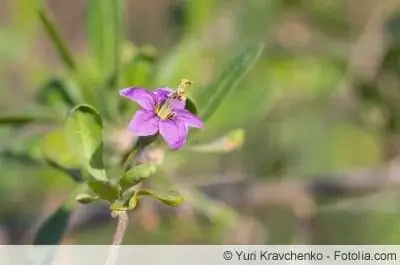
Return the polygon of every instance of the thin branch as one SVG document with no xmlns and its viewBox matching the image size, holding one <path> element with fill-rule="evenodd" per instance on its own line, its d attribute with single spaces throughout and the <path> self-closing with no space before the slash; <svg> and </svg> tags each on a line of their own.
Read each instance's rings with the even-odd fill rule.
<svg viewBox="0 0 400 265">
<path fill-rule="evenodd" d="M 117 258 L 119 246 L 121 245 L 125 234 L 129 219 L 129 217 L 126 211 L 121 211 L 123 212 L 114 212 L 112 213 L 113 217 L 118 217 L 118 222 L 111 249 L 108 258 L 106 265 L 114 265 Z"/>
<path fill-rule="evenodd" d="M 230 176 L 225 177 L 220 175 L 212 176 L 199 176 L 195 179 L 202 179 L 224 180 L 220 182 L 204 183 L 192 183 L 179 177 L 177 178 L 180 185 L 197 189 L 206 196 L 211 199 L 221 201 L 237 209 L 245 209 L 263 207 L 270 205 L 289 205 L 293 206 L 298 215 L 307 216 L 313 213 L 315 209 L 314 200 L 324 199 L 349 198 L 358 198 L 380 192 L 383 190 L 400 190 L 400 161 L 395 160 L 379 168 L 317 175 L 305 181 L 301 176 L 289 176 L 285 177 L 280 180 L 268 181 L 264 180 L 254 181 L 254 179 L 263 179 L 260 177 L 251 177 L 244 175 L 239 175 L 231 180 L 229 180 Z M 71 230 L 74 232 L 91 227 L 88 223 L 92 220 L 96 219 L 97 224 L 101 220 L 108 221 L 109 215 L 107 211 L 109 206 L 103 205 L 90 205 L 97 210 L 90 214 L 87 208 L 81 212 L 76 212 L 77 215 L 90 215 L 90 217 L 77 221 L 71 223 Z M 161 205 L 159 210 L 164 211 L 172 210 L 170 208 L 166 208 Z"/>
</svg>

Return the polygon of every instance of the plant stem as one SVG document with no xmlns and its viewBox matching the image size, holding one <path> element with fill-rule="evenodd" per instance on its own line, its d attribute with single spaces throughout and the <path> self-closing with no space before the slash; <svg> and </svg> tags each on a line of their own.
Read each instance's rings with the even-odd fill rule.
<svg viewBox="0 0 400 265">
<path fill-rule="evenodd" d="M 138 148 L 134 148 L 134 150 L 133 148 L 124 162 L 123 167 L 122 165 L 123 171 L 124 174 L 130 167 L 132 163 L 132 159 L 136 156 L 135 155 L 139 153 L 139 149 Z"/>
<path fill-rule="evenodd" d="M 109 255 L 108 256 L 107 265 L 114 265 L 117 257 L 119 247 L 121 244 L 123 240 L 123 238 L 125 234 L 129 219 L 129 217 L 126 211 L 123 211 L 119 212 L 114 212 L 112 213 L 113 217 L 118 217 L 118 222 L 116 230 Z"/>
</svg>

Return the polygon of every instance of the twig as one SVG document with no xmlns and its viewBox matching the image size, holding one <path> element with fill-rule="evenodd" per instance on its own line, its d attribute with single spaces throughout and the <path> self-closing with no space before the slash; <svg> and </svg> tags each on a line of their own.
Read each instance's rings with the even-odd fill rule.
<svg viewBox="0 0 400 265">
<path fill-rule="evenodd" d="M 129 219 L 129 217 L 126 211 L 123 211 L 119 212 L 114 212 L 112 213 L 113 217 L 118 217 L 118 222 L 111 248 L 106 265 L 114 265 L 117 257 L 119 247 L 121 244 L 123 240 L 123 238 L 125 234 Z"/>
</svg>

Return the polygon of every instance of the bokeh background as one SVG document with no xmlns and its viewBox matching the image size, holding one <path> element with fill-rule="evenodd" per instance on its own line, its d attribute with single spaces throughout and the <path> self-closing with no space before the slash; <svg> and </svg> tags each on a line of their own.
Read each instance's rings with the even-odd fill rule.
<svg viewBox="0 0 400 265">
<path fill-rule="evenodd" d="M 194 94 L 213 80 L 234 55 L 249 43 L 262 42 L 265 48 L 259 60 L 238 85 L 237 90 L 227 98 L 199 136 L 199 141 L 208 142 L 238 128 L 245 129 L 245 141 L 241 147 L 229 153 L 167 152 L 161 169 L 150 180 L 152 186 L 163 186 L 166 177 L 190 199 L 182 206 L 172 209 L 152 200 L 146 200 L 132 213 L 124 244 L 400 244 L 400 205 L 399 201 L 400 173 L 399 149 L 400 111 L 400 6 L 399 0 L 228 0 L 125 0 L 121 31 L 125 34 L 121 59 L 129 61 L 138 49 L 147 55 L 132 66 L 119 86 L 106 96 L 118 98 L 118 89 L 123 86 L 136 85 L 153 88 L 160 86 L 176 86 L 182 77 L 195 81 L 190 92 Z M 0 113 L 2 117 L 15 113 L 33 115 L 43 110 L 37 104 L 38 101 L 64 118 L 68 109 L 55 98 L 39 98 L 44 86 L 68 75 L 66 69 L 40 23 L 37 8 L 45 4 L 81 69 L 80 78 L 90 86 L 100 77 L 91 58 L 90 33 L 87 29 L 88 1 L 54 0 L 0 0 Z M 52 125 L 30 124 L 11 126 L 5 122 L 0 129 L 0 243 L 5 244 L 26 244 L 46 217 L 65 201 L 76 184 L 68 175 L 36 160 L 41 156 L 40 140 Z M 105 205 L 96 203 L 75 208 L 62 244 L 111 244 L 116 221 L 111 218 Z M 129 119 L 123 118 L 120 126 L 105 136 L 123 144 L 130 139 L 123 126 Z"/>
</svg>

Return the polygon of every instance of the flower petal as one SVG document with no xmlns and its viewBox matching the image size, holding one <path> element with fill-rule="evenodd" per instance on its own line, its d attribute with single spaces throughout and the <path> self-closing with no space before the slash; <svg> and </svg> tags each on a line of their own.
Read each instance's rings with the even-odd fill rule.
<svg viewBox="0 0 400 265">
<path fill-rule="evenodd" d="M 135 87 L 130 87 L 132 88 L 127 88 L 120 90 L 120 95 L 130 99 L 134 101 L 140 105 L 140 106 L 146 110 L 154 110 L 157 104 L 155 96 L 149 91 L 143 88 Z"/>
<path fill-rule="evenodd" d="M 159 131 L 161 135 L 169 146 L 173 149 L 178 149 L 182 147 L 186 143 L 186 139 L 188 134 L 188 127 L 181 121 L 177 119 L 172 119 L 174 120 L 160 120 L 159 127 Z"/>
<path fill-rule="evenodd" d="M 138 110 L 129 124 L 129 130 L 135 134 L 137 136 L 148 136 L 156 134 L 158 131 L 159 123 L 160 119 L 159 118 L 154 112 L 150 111 L 148 111 Z"/>
<path fill-rule="evenodd" d="M 175 110 L 176 115 L 189 127 L 202 128 L 204 127 L 204 124 L 202 120 L 198 117 L 187 110 L 185 109 L 181 109 L 179 110 Z"/>
<path fill-rule="evenodd" d="M 170 97 L 174 91 L 173 89 L 167 87 L 165 88 L 159 88 L 154 91 L 154 96 L 155 94 L 158 103 L 160 103 L 164 101 Z M 183 109 L 185 108 L 185 104 L 186 102 L 181 100 L 175 99 L 170 99 L 172 103 L 172 108 L 175 109 Z"/>
<path fill-rule="evenodd" d="M 170 88 L 166 88 L 168 87 L 164 88 L 160 88 L 156 89 L 153 93 L 156 97 L 156 99 L 161 101 L 167 99 L 169 95 L 171 95 L 173 92 L 174 91 Z"/>
<path fill-rule="evenodd" d="M 175 110 L 184 110 L 185 108 L 186 101 L 176 99 L 172 99 L 172 108 Z"/>
</svg>

